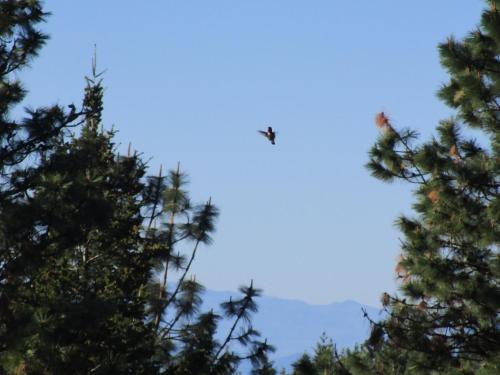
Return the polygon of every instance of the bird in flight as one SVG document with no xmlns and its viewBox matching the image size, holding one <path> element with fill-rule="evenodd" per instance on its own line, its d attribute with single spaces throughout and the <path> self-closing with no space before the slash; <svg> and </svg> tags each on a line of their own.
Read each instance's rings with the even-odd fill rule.
<svg viewBox="0 0 500 375">
<path fill-rule="evenodd" d="M 264 131 L 260 130 L 258 132 L 267 138 L 271 143 L 271 144 L 275 145 L 275 142 L 276 134 L 273 130 L 271 126 L 269 126 L 267 130 L 268 131 Z"/>
</svg>

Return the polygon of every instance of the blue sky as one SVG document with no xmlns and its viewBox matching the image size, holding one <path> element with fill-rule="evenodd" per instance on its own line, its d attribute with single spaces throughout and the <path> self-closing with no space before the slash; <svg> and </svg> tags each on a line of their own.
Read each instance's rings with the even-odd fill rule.
<svg viewBox="0 0 500 375">
<path fill-rule="evenodd" d="M 411 187 L 400 183 L 387 185 L 372 178 L 364 168 L 368 151 L 378 134 L 373 122 L 374 115 L 384 109 L 398 126 L 416 127 L 424 137 L 429 137 L 438 121 L 453 114 L 434 95 L 447 76 L 439 63 L 436 45 L 452 34 L 459 38 L 478 24 L 483 0 L 399 1 L 275 0 L 105 1 L 45 1 L 46 9 L 54 13 L 43 27 L 52 37 L 30 69 L 20 75 L 30 92 L 25 104 L 34 105 L 81 103 L 83 76 L 89 73 L 93 47 L 97 43 L 98 67 L 105 70 L 105 127 L 117 126 L 119 148 L 125 151 L 129 143 L 151 160 L 151 171 L 157 171 L 160 164 L 173 169 L 178 161 L 191 178 L 190 191 L 195 202 L 211 198 L 222 210 L 213 247 L 203 248 L 194 268 L 198 279 L 209 289 L 233 290 L 250 279 L 268 295 L 322 304 L 349 299 L 377 306 L 382 291 L 395 291 L 394 264 L 399 251 L 399 234 L 393 224 L 398 214 L 411 212 Z M 274 147 L 255 132 L 271 124 L 279 133 Z"/>
</svg>

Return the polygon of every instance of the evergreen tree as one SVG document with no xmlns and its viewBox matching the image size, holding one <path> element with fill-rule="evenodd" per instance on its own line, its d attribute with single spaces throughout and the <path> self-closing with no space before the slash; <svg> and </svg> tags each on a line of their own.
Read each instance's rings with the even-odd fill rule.
<svg viewBox="0 0 500 375">
<path fill-rule="evenodd" d="M 81 121 L 75 107 L 68 110 L 55 106 L 27 110 L 23 119 L 13 119 L 11 113 L 27 94 L 18 77 L 18 73 L 29 64 L 46 41 L 47 36 L 37 29 L 37 25 L 45 20 L 47 15 L 37 1 L 25 0 L 2 0 L 0 4 L 0 356 L 3 363 L 16 363 L 15 357 L 9 350 L 23 333 L 30 328 L 30 302 L 28 297 L 31 293 L 33 274 L 37 273 L 40 265 L 39 243 L 43 241 L 43 225 L 37 222 L 35 208 L 31 203 L 35 180 L 41 176 L 38 167 L 50 151 L 51 147 L 59 142 L 71 127 L 80 125 Z"/>
<path fill-rule="evenodd" d="M 61 139 L 48 148 L 36 169 L 36 173 L 29 177 L 31 187 L 22 208 L 29 212 L 16 211 L 19 218 L 15 224 L 31 230 L 32 235 L 19 244 L 21 251 L 28 251 L 31 257 L 36 257 L 36 267 L 25 274 L 27 286 L 18 288 L 17 299 L 23 302 L 26 315 L 22 339 L 10 354 L 17 352 L 25 372 L 30 373 L 152 373 L 155 368 L 152 358 L 154 346 L 154 334 L 144 323 L 146 318 L 144 297 L 139 296 L 140 291 L 149 280 L 152 256 L 142 248 L 140 239 L 142 178 L 146 168 L 137 155 L 117 158 L 112 142 L 113 132 L 99 131 L 102 103 L 102 87 L 94 68 L 93 79 L 88 79 L 83 106 L 85 122 L 80 134 L 68 141 Z"/>
<path fill-rule="evenodd" d="M 318 373 L 316 367 L 315 367 L 313 362 L 308 354 L 303 354 L 302 357 L 292 364 L 293 370 L 292 375 L 318 375 Z"/>
<path fill-rule="evenodd" d="M 455 368 L 471 373 L 500 356 L 500 334 L 499 330 L 500 292 L 499 284 L 500 268 L 499 246 L 500 240 L 500 40 L 500 0 L 487 0 L 488 7 L 483 13 L 480 26 L 460 42 L 451 37 L 439 47 L 442 64 L 450 74 L 450 81 L 441 88 L 438 96 L 458 112 L 456 117 L 442 121 L 437 128 L 437 137 L 421 144 L 416 144 L 417 132 L 406 129 L 398 129 L 384 113 L 377 114 L 376 123 L 383 132 L 370 153 L 369 167 L 375 177 L 385 181 L 403 180 L 415 186 L 415 217 L 402 217 L 396 222 L 404 235 L 400 257 L 396 269 L 401 285 L 402 296 L 383 294 L 382 302 L 389 316 L 384 322 L 373 324 L 372 336 L 367 344 L 372 353 L 391 353 L 389 359 L 378 365 L 393 366 L 393 358 L 401 358 L 402 353 L 409 354 L 407 371 L 446 371 Z M 482 145 L 466 133 L 467 126 L 480 131 L 489 144 Z"/>
<path fill-rule="evenodd" d="M 342 374 L 363 375 L 381 374 L 390 375 L 417 374 L 422 373 L 408 367 L 408 355 L 395 347 L 387 345 L 378 345 L 375 350 L 370 346 L 369 341 L 363 345 L 357 346 L 353 349 L 348 349 L 343 352 L 340 358 L 343 364 Z"/>
<path fill-rule="evenodd" d="M 335 359 L 335 348 L 332 339 L 327 337 L 324 331 L 316 345 L 314 352 L 315 352 L 313 362 L 318 371 L 318 374 L 325 375 L 332 375 L 333 371 Z"/>
<path fill-rule="evenodd" d="M 251 373 L 251 375 L 276 375 L 278 374 L 276 370 L 273 366 L 273 363 L 271 362 L 267 359 L 265 359 L 260 367 L 254 368 Z"/>
<path fill-rule="evenodd" d="M 215 336 L 218 322 L 223 318 L 213 312 L 200 313 L 203 288 L 195 279 L 187 277 L 201 245 L 208 245 L 212 242 L 211 235 L 215 229 L 214 222 L 219 212 L 209 199 L 205 204 L 193 205 L 186 189 L 188 178 L 180 169 L 179 163 L 176 169 L 163 176 L 161 170 L 158 176 L 149 178 L 145 196 L 147 203 L 145 213 L 147 225 L 145 243 L 154 255 L 157 276 L 150 281 L 148 289 L 148 297 L 149 315 L 158 339 L 157 359 L 163 364 L 164 371 L 169 374 L 218 374 L 233 373 L 242 360 L 251 360 L 257 369 L 267 364 L 267 352 L 274 350 L 267 342 L 258 340 L 260 334 L 251 326 L 251 314 L 257 312 L 255 299 L 262 292 L 253 287 L 253 283 L 248 287 L 241 287 L 242 298 L 237 300 L 230 299 L 221 306 L 225 318 L 233 320 L 233 324 L 222 342 L 217 342 Z"/>
<path fill-rule="evenodd" d="M 350 374 L 344 365 L 338 353 L 335 345 L 332 339 L 327 337 L 326 333 L 323 332 L 315 348 L 313 362 L 316 369 L 319 375 L 348 375 Z"/>
<path fill-rule="evenodd" d="M 332 339 L 327 336 L 325 332 L 323 332 L 314 350 L 314 355 L 312 360 L 309 355 L 305 354 L 292 365 L 294 369 L 293 375 L 350 375 L 350 373 L 344 365 L 343 360 L 337 351 L 336 347 Z"/>
<path fill-rule="evenodd" d="M 242 360 L 252 360 L 256 371 L 270 369 L 267 353 L 273 349 L 251 326 L 251 315 L 257 311 L 255 299 L 261 292 L 252 285 L 241 288 L 242 298 L 223 303 L 222 312 L 234 323 L 221 343 L 214 338 L 221 317 L 212 312 L 200 313 L 202 286 L 189 274 L 199 247 L 210 243 L 218 211 L 211 202 L 192 206 L 185 188 L 186 179 L 179 167 L 168 174 L 145 178 L 146 166 L 137 153 L 117 154 L 113 141 L 114 131 L 104 131 L 101 123 L 103 104 L 101 79 L 93 63 L 92 77 L 88 78 L 81 110 L 71 103 L 66 111 L 57 106 L 28 110 L 26 118 L 17 122 L 10 117 L 11 109 L 23 99 L 24 91 L 15 74 L 35 55 L 47 38 L 34 27 L 47 16 L 37 0 L 0 0 L 0 169 L 0 373 L 31 374 L 49 373 L 88 374 L 231 374 Z M 185 249 L 188 242 L 194 244 L 189 255 L 183 254 L 178 248 Z M 74 134 L 70 127 L 78 127 Z"/>
</svg>

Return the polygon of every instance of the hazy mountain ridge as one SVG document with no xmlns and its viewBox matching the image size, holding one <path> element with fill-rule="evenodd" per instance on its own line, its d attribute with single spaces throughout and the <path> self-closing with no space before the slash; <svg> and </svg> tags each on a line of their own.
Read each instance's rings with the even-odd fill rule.
<svg viewBox="0 0 500 375">
<path fill-rule="evenodd" d="M 358 343 L 362 343 L 367 337 L 369 332 L 369 323 L 363 316 L 363 307 L 373 319 L 379 319 L 381 314 L 379 309 L 349 300 L 325 305 L 316 305 L 297 300 L 291 300 L 273 297 L 263 296 L 257 299 L 259 310 L 252 320 L 254 326 L 270 343 L 276 347 L 276 352 L 270 357 L 279 368 L 284 367 L 289 368 L 290 364 L 299 356 L 306 351 L 312 353 L 314 347 L 323 332 L 333 339 L 339 349 L 353 346 Z M 213 308 L 214 312 L 219 312 L 219 304 L 231 297 L 238 298 L 239 294 L 235 292 L 227 292 L 206 290 L 203 297 L 204 301 L 202 308 L 205 311 Z M 230 322 L 221 323 L 220 332 L 221 336 L 227 331 Z"/>
</svg>

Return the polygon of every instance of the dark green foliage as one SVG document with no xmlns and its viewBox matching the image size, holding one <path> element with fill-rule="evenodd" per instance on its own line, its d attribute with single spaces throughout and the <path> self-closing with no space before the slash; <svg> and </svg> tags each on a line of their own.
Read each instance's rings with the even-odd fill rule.
<svg viewBox="0 0 500 375">
<path fill-rule="evenodd" d="M 5 202 L 12 211 L 7 213 L 19 218 L 7 225 L 4 235 L 12 261 L 6 264 L 5 271 L 11 271 L 11 263 L 19 273 L 20 282 L 14 286 L 15 295 L 9 295 L 8 283 L 2 286 L 2 294 L 9 297 L 8 304 L 14 317 L 19 316 L 18 323 L 8 322 L 7 328 L 22 326 L 4 356 L 18 359 L 17 367 L 22 366 L 26 373 L 138 373 L 152 373 L 156 367 L 152 360 L 154 349 L 154 333 L 145 323 L 145 298 L 138 295 L 149 280 L 151 257 L 141 246 L 140 227 L 142 222 L 140 197 L 143 189 L 144 164 L 135 156 L 124 158 L 115 156 L 112 141 L 113 133 L 97 132 L 97 124 L 89 120 L 99 118 L 102 105 L 102 89 L 87 89 L 84 102 L 95 104 L 96 108 L 86 106 L 83 116 L 87 121 L 80 135 L 67 141 L 62 137 L 53 141 L 37 164 L 32 164 L 24 172 L 24 181 L 29 187 L 15 201 Z M 22 240 L 15 235 L 20 227 L 24 232 Z M 100 82 L 93 81 L 88 84 L 100 87 Z"/>
<path fill-rule="evenodd" d="M 277 371 L 274 369 L 273 364 L 266 359 L 262 364 L 261 366 L 253 369 L 251 373 L 251 375 L 277 375 Z"/>
<path fill-rule="evenodd" d="M 452 38 L 439 46 L 442 64 L 450 74 L 450 81 L 439 91 L 439 97 L 458 112 L 457 117 L 442 122 L 437 128 L 437 138 L 416 146 L 417 133 L 407 130 L 397 130 L 384 113 L 378 114 L 376 121 L 383 133 L 371 151 L 368 167 L 376 178 L 388 181 L 398 178 L 416 185 L 414 208 L 417 214 L 415 218 L 401 217 L 396 223 L 405 236 L 396 270 L 401 282 L 402 297 L 384 294 L 383 303 L 389 315 L 388 319 L 380 323 L 373 322 L 372 334 L 366 345 L 368 357 L 361 350 L 347 357 L 365 363 L 365 367 L 384 373 L 429 373 L 433 371 L 456 373 L 473 373 L 489 366 L 500 357 L 500 320 L 499 256 L 500 224 L 499 218 L 500 166 L 500 7 L 497 1 L 488 1 L 488 8 L 483 13 L 481 26 L 460 42 Z M 483 146 L 466 135 L 466 126 L 481 130 L 490 144 Z"/>
<path fill-rule="evenodd" d="M 227 319 L 232 320 L 232 327 L 221 343 L 214 338 L 222 316 L 200 310 L 203 287 L 189 274 L 198 249 L 210 243 L 218 212 L 210 199 L 202 205 L 192 205 L 185 187 L 186 177 L 178 168 L 165 176 L 146 177 L 146 166 L 137 153 L 118 156 L 113 142 L 114 132 L 104 131 L 102 125 L 103 89 L 94 59 L 91 77 L 86 78 L 86 86 L 81 110 L 71 103 L 66 110 L 57 106 L 27 110 L 25 118 L 19 121 L 11 119 L 11 110 L 23 99 L 25 92 L 17 78 L 17 72 L 29 63 L 47 38 L 35 28 L 47 15 L 36 0 L 0 0 L 0 374 L 232 374 L 241 360 L 251 360 L 259 373 L 273 373 L 266 354 L 274 349 L 251 327 L 251 315 L 257 311 L 255 299 L 261 292 L 252 286 L 241 288 L 242 299 L 228 301 L 223 307 Z"/>
<path fill-rule="evenodd" d="M 315 349 L 314 364 L 317 369 L 319 374 L 329 375 L 333 374 L 333 371 L 335 363 L 335 348 L 333 343 L 331 339 L 328 339 L 325 333 L 323 333 L 320 340 L 317 344 Z"/>
<path fill-rule="evenodd" d="M 293 370 L 292 375 L 318 375 L 317 369 L 315 367 L 309 355 L 305 354 L 302 354 L 304 355 L 291 366 L 293 366 Z"/>
<path fill-rule="evenodd" d="M 212 359 L 217 348 L 217 344 L 213 339 L 217 326 L 217 321 L 219 317 L 212 313 L 207 313 L 199 316 L 193 324 L 185 328 L 180 332 L 182 347 L 178 353 L 174 364 L 170 366 L 169 373 L 182 375 L 197 374 L 210 374 Z M 225 370 L 222 365 L 219 368 L 221 373 L 228 373 L 232 366 L 231 360 L 228 358 Z"/>
<path fill-rule="evenodd" d="M 17 77 L 16 73 L 28 64 L 48 38 L 35 27 L 44 20 L 46 15 L 37 1 L 0 1 L 0 354 L 14 345 L 18 336 L 29 330 L 31 318 L 29 302 L 20 297 L 24 291 L 29 290 L 31 277 L 39 268 L 38 246 L 43 241 L 44 227 L 35 220 L 36 209 L 30 202 L 34 181 L 41 176 L 36 165 L 46 154 L 51 145 L 57 143 L 69 127 L 74 125 L 74 117 L 57 106 L 26 111 L 26 117 L 18 121 L 11 119 L 10 112 L 25 97 L 25 91 Z M 28 158 L 35 163 L 35 166 L 30 166 L 25 162 Z"/>
<path fill-rule="evenodd" d="M 292 364 L 293 368 L 292 375 L 351 375 L 351 373 L 343 363 L 344 359 L 339 355 L 335 346 L 331 338 L 328 338 L 324 332 L 315 347 L 314 352 L 314 357 L 311 359 L 309 355 L 305 354 L 298 360 Z"/>
</svg>

